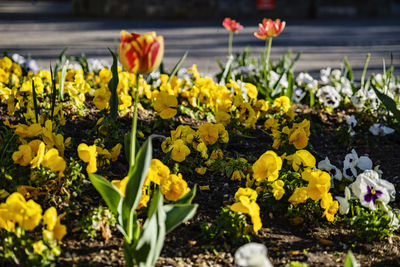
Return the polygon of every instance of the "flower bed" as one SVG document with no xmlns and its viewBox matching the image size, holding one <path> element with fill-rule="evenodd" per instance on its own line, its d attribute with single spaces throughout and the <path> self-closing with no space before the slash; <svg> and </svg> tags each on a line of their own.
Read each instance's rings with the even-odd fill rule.
<svg viewBox="0 0 400 267">
<path fill-rule="evenodd" d="M 265 52 L 258 58 L 253 58 L 248 50 L 233 57 L 232 52 L 233 35 L 243 27 L 237 22 L 227 18 L 222 24 L 229 32 L 228 60 L 215 77 L 202 76 L 195 65 L 186 70 L 180 67 L 185 55 L 170 73 L 162 69 L 156 71 L 163 57 L 164 39 L 154 33 L 132 34 L 122 31 L 118 57 L 112 52 L 113 65 L 106 67 L 91 63 L 83 56 L 79 59 L 68 57 L 64 50 L 54 69 L 34 71 L 34 64 L 18 55 L 0 58 L 0 91 L 2 124 L 0 132 L 1 163 L 0 170 L 0 233 L 3 237 L 0 246 L 0 256 L 4 262 L 40 265 L 140 265 L 234 265 L 234 252 L 242 245 L 251 241 L 262 243 L 267 247 L 270 260 L 277 265 L 297 266 L 295 262 L 335 266 L 342 264 L 350 248 L 360 262 L 366 264 L 385 261 L 389 265 L 398 264 L 399 203 L 396 199 L 398 180 L 400 139 L 398 134 L 400 118 L 399 114 L 400 78 L 393 75 L 393 66 L 369 77 L 365 76 L 369 55 L 360 82 L 354 79 L 351 67 L 346 61 L 342 70 L 323 69 L 319 80 L 301 72 L 295 77 L 293 67 L 299 56 L 284 55 L 278 63 L 269 61 L 272 39 L 284 30 L 285 22 L 264 19 L 254 36 L 265 41 Z M 71 68 L 71 61 L 79 62 L 79 68 Z M 242 262 L 238 251 L 236 261 Z"/>
</svg>

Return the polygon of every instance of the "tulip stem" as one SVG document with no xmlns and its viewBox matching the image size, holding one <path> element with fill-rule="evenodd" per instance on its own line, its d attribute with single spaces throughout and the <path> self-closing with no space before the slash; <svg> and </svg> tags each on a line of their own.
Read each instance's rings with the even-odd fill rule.
<svg viewBox="0 0 400 267">
<path fill-rule="evenodd" d="M 233 32 L 231 31 L 229 31 L 229 35 L 228 50 L 228 56 L 230 57 L 232 54 L 232 48 Z"/>
<path fill-rule="evenodd" d="M 141 76 L 142 75 L 137 74 L 136 79 L 136 83 L 134 103 L 134 108 L 132 122 L 131 136 L 130 141 L 131 141 L 130 146 L 130 154 L 129 169 L 130 171 L 133 167 L 135 163 L 136 146 L 136 142 L 137 122 L 138 107 L 139 95 L 139 83 Z"/>
<path fill-rule="evenodd" d="M 272 44 L 272 37 L 271 37 L 266 40 L 266 42 L 264 51 L 265 65 L 268 70 L 269 68 L 269 62 L 270 52 Z"/>
</svg>

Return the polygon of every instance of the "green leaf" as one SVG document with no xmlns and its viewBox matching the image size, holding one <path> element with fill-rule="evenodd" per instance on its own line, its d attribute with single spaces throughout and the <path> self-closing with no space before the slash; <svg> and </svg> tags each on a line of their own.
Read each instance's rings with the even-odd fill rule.
<svg viewBox="0 0 400 267">
<path fill-rule="evenodd" d="M 64 90 L 65 78 L 68 65 L 69 61 L 67 59 L 62 67 L 62 69 L 61 74 L 59 82 L 59 96 L 61 101 L 65 100 L 64 99 Z"/>
<path fill-rule="evenodd" d="M 225 66 L 224 71 L 221 78 L 220 82 L 223 84 L 225 84 L 226 80 L 229 76 L 230 71 L 232 62 L 233 62 L 234 57 L 232 56 L 230 56 Z"/>
<path fill-rule="evenodd" d="M 167 235 L 170 232 L 179 225 L 184 222 L 185 222 L 190 219 L 195 215 L 198 205 L 196 204 L 180 204 L 178 205 L 166 205 L 163 207 L 167 217 L 166 218 L 166 231 Z"/>
<path fill-rule="evenodd" d="M 181 66 L 186 58 L 188 54 L 188 52 L 187 50 L 183 56 L 182 56 L 174 67 L 169 76 L 169 78 L 168 82 L 170 82 L 175 74 L 178 72 L 181 67 Z"/>
<path fill-rule="evenodd" d="M 359 265 L 355 257 L 351 251 L 352 250 L 349 250 L 345 260 L 344 267 L 358 267 Z"/>
<path fill-rule="evenodd" d="M 291 72 L 289 73 L 288 74 L 288 87 L 285 93 L 285 97 L 286 95 L 289 99 L 293 99 L 292 98 L 294 91 L 294 80 L 293 73 Z"/>
<path fill-rule="evenodd" d="M 134 264 L 132 254 L 133 254 L 131 249 L 131 245 L 125 241 L 123 245 L 123 250 L 125 262 L 125 265 L 128 267 L 134 267 Z"/>
<path fill-rule="evenodd" d="M 120 202 L 123 197 L 117 188 L 102 176 L 94 174 L 89 174 L 89 178 L 91 182 L 96 189 L 100 194 L 106 203 L 109 208 L 114 214 L 118 214 L 118 206 Z"/>
<path fill-rule="evenodd" d="M 156 261 L 161 253 L 162 245 L 163 247 L 166 232 L 165 229 L 165 222 L 166 216 L 165 212 L 162 207 L 163 201 L 163 197 L 159 189 L 157 188 L 154 193 L 151 201 L 149 210 L 151 210 L 147 219 L 143 226 L 143 231 L 135 248 L 135 252 L 133 256 L 139 266 L 154 266 Z"/>
<path fill-rule="evenodd" d="M 118 67 L 117 69 L 118 62 L 117 55 L 114 53 L 109 49 L 110 52 L 113 58 L 113 63 L 111 69 L 112 74 L 112 78 L 109 83 L 108 87 L 111 92 L 110 103 L 109 102 L 110 108 L 110 117 L 112 121 L 116 120 L 118 116 L 118 100 L 117 89 L 119 81 L 118 72 Z"/>
<path fill-rule="evenodd" d="M 134 166 L 129 170 L 127 183 L 125 197 L 122 204 L 121 211 L 123 220 L 124 228 L 129 232 L 127 232 L 130 240 L 133 236 L 132 227 L 133 217 L 135 213 L 136 207 L 138 206 L 142 193 L 142 189 L 150 164 L 152 157 L 152 147 L 151 138 L 148 138 L 144 144 L 140 149 L 135 160 Z"/>
<path fill-rule="evenodd" d="M 353 72 L 352 68 L 349 63 L 346 57 L 344 59 L 344 63 L 346 67 L 347 71 L 347 75 L 346 75 L 348 79 L 352 82 L 353 80 Z"/>
<path fill-rule="evenodd" d="M 84 53 L 82 53 L 81 56 L 78 61 L 81 66 L 83 71 L 85 75 L 88 74 L 89 70 L 89 65 L 87 61 L 86 57 Z"/>
<path fill-rule="evenodd" d="M 39 123 L 38 119 L 39 113 L 39 111 L 37 103 L 37 97 L 35 89 L 34 80 L 32 77 L 32 86 L 33 102 L 34 106 L 35 114 L 36 123 Z"/>
<path fill-rule="evenodd" d="M 190 204 L 194 198 L 196 194 L 197 190 L 197 184 L 195 184 L 192 190 L 191 190 L 175 202 L 174 204 Z"/>
<path fill-rule="evenodd" d="M 55 105 L 56 99 L 56 78 L 55 80 L 54 76 L 56 73 L 57 72 L 53 73 L 52 68 L 50 63 L 50 67 L 51 77 L 53 87 L 52 91 L 51 106 L 51 116 L 49 116 L 53 119 Z"/>
<path fill-rule="evenodd" d="M 373 82 L 371 84 L 373 89 L 378 97 L 384 105 L 388 111 L 390 111 L 399 123 L 400 123 L 400 110 L 397 109 L 397 105 L 395 101 L 393 99 L 386 95 L 382 93 L 378 90 Z"/>
</svg>

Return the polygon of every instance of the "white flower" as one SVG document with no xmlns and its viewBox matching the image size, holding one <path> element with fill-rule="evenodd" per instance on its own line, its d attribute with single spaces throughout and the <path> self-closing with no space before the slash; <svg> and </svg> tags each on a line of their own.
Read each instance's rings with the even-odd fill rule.
<svg viewBox="0 0 400 267">
<path fill-rule="evenodd" d="M 275 85 L 275 84 L 279 79 L 281 75 L 272 70 L 271 70 L 269 74 L 270 74 L 269 80 L 269 84 L 271 87 Z M 289 87 L 288 86 L 288 83 L 286 74 L 284 74 L 281 79 L 279 83 L 279 85 L 285 88 Z"/>
<path fill-rule="evenodd" d="M 353 105 L 357 108 L 363 108 L 365 104 L 365 103 L 368 99 L 367 97 L 367 93 L 365 89 L 362 88 L 358 90 L 350 99 Z"/>
<path fill-rule="evenodd" d="M 344 165 L 345 167 L 349 166 L 351 167 L 355 167 L 357 165 L 358 161 L 358 157 L 357 153 L 353 148 L 351 152 L 345 156 Z"/>
<path fill-rule="evenodd" d="M 12 56 L 12 60 L 19 64 L 20 65 L 24 65 L 26 63 L 26 59 L 22 56 L 18 54 L 14 53 Z"/>
<path fill-rule="evenodd" d="M 350 206 L 348 201 L 349 201 L 351 197 L 351 193 L 349 188 L 347 187 L 345 187 L 345 192 L 344 190 L 345 196 L 346 197 L 335 196 L 336 200 L 338 200 L 339 204 L 339 210 L 340 214 L 346 214 L 349 212 Z"/>
<path fill-rule="evenodd" d="M 356 120 L 354 115 L 350 115 L 352 116 L 346 116 L 346 123 L 350 126 L 348 127 L 354 128 L 357 124 L 357 120 Z"/>
<path fill-rule="evenodd" d="M 241 267 L 271 267 L 273 266 L 267 257 L 267 249 L 263 244 L 255 243 L 248 243 L 238 248 L 238 249 L 235 253 L 235 262 L 236 266 Z"/>
<path fill-rule="evenodd" d="M 330 74 L 330 76 L 331 80 L 336 81 L 340 81 L 341 77 L 341 73 L 342 74 L 340 70 L 338 69 L 333 70 Z"/>
<path fill-rule="evenodd" d="M 378 136 L 376 135 L 384 136 L 388 134 L 391 134 L 395 132 L 395 130 L 380 123 L 374 123 L 369 129 L 369 130 L 372 134 Z"/>
<path fill-rule="evenodd" d="M 314 82 L 314 79 L 307 73 L 301 72 L 296 78 L 296 83 L 300 86 L 304 86 L 310 84 Z"/>
<path fill-rule="evenodd" d="M 296 103 L 300 103 L 300 102 L 304 97 L 306 94 L 302 88 L 298 87 L 297 86 L 294 90 L 294 92 L 292 96 L 292 101 Z"/>
<path fill-rule="evenodd" d="M 395 190 L 393 185 L 387 181 L 380 178 L 378 173 L 373 170 L 368 170 L 358 175 L 356 181 L 350 185 L 352 190 L 355 195 L 360 201 L 361 205 L 368 208 L 372 210 L 376 209 L 377 200 L 384 204 L 388 204 L 394 196 Z"/>
<path fill-rule="evenodd" d="M 329 173 L 330 174 L 332 179 L 334 178 L 340 181 L 342 180 L 342 174 L 340 170 L 335 166 L 331 164 L 329 159 L 327 156 L 326 158 L 318 163 L 318 169 L 323 170 Z M 333 187 L 333 182 L 331 182 L 331 186 Z"/>
<path fill-rule="evenodd" d="M 362 170 L 370 170 L 372 169 L 372 165 L 373 165 L 371 160 L 368 156 L 364 155 L 365 156 L 362 156 L 358 158 L 357 167 Z"/>
<path fill-rule="evenodd" d="M 321 69 L 320 71 L 320 75 L 321 83 L 324 84 L 328 84 L 330 81 L 329 77 L 331 72 L 331 68 L 329 67 L 325 69 Z"/>
<path fill-rule="evenodd" d="M 340 93 L 345 96 L 350 97 L 353 95 L 353 91 L 351 86 L 351 82 L 345 77 L 341 77 L 340 81 L 340 85 L 338 87 Z"/>
<path fill-rule="evenodd" d="M 341 99 L 341 97 L 334 87 L 330 86 L 324 86 L 319 89 L 316 94 L 319 99 L 320 102 L 325 104 L 325 105 L 333 108 L 337 108 L 339 106 Z"/>
</svg>

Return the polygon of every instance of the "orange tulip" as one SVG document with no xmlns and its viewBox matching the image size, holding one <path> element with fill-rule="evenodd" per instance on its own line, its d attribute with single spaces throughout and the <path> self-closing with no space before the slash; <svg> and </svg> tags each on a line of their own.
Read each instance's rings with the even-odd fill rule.
<svg viewBox="0 0 400 267">
<path fill-rule="evenodd" d="M 260 22 L 259 27 L 260 32 L 256 32 L 255 31 L 254 36 L 260 39 L 265 40 L 272 37 L 275 37 L 281 33 L 285 27 L 286 23 L 285 21 L 280 22 L 280 19 L 276 19 L 274 22 L 273 20 L 264 18 L 261 25 L 261 23 Z"/>
<path fill-rule="evenodd" d="M 224 27 L 229 31 L 236 33 L 240 30 L 243 29 L 243 26 L 238 22 L 229 18 L 225 18 L 222 24 L 223 26 Z"/>
<path fill-rule="evenodd" d="M 162 60 L 164 51 L 164 41 L 163 36 L 156 36 L 156 32 L 151 32 L 145 33 L 141 35 L 136 33 L 129 33 L 125 31 L 121 31 L 121 42 L 119 46 L 119 60 L 123 66 L 127 71 L 132 72 L 138 74 L 146 74 L 150 73 L 157 68 L 160 64 Z"/>
</svg>

